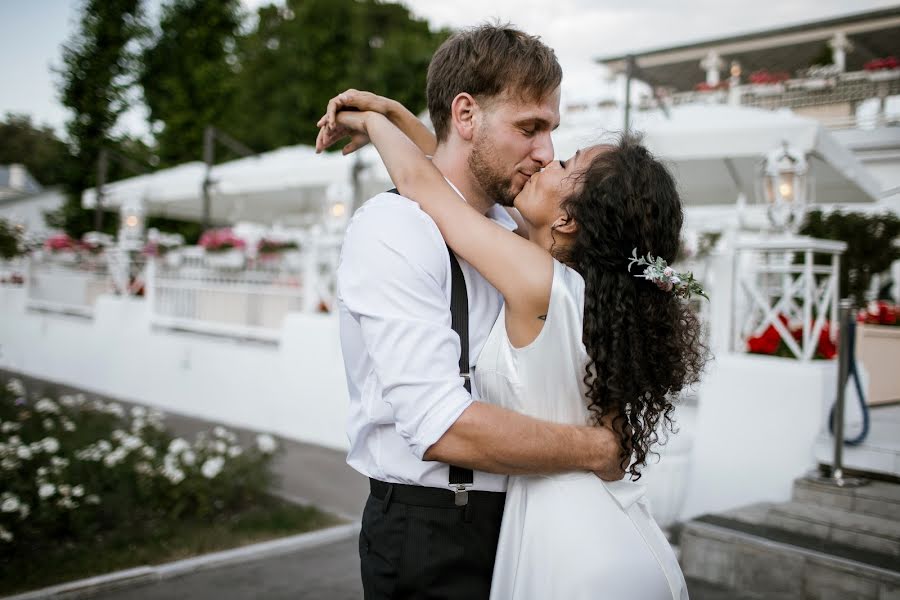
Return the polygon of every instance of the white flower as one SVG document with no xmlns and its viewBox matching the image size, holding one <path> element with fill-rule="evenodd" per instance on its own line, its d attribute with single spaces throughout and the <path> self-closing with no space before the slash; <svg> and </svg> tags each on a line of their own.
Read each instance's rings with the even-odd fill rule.
<svg viewBox="0 0 900 600">
<path fill-rule="evenodd" d="M 7 384 L 7 390 L 13 394 L 17 396 L 23 396 L 27 393 L 22 381 L 16 378 L 12 378 Z"/>
<path fill-rule="evenodd" d="M 206 460 L 202 466 L 201 471 L 204 476 L 209 479 L 215 478 L 221 471 L 225 461 L 222 457 L 213 457 Z"/>
<path fill-rule="evenodd" d="M 57 470 L 65 468 L 69 465 L 69 460 L 66 458 L 54 456 L 51 459 L 51 465 Z"/>
<path fill-rule="evenodd" d="M 31 450 L 26 446 L 19 446 L 17 449 L 17 456 L 24 460 L 30 459 L 32 456 Z"/>
<path fill-rule="evenodd" d="M 48 473 L 48 469 L 45 467 L 39 467 L 37 470 L 37 475 L 40 477 L 45 477 Z"/>
<path fill-rule="evenodd" d="M 141 450 L 142 456 L 148 459 L 153 459 L 156 455 L 156 451 L 153 447 L 149 446 L 144 446 Z"/>
<path fill-rule="evenodd" d="M 3 423 L 0 427 L 0 432 L 5 433 L 11 432 L 13 431 L 17 431 L 21 428 L 21 424 L 14 422 L 8 421 Z"/>
<path fill-rule="evenodd" d="M 56 414 L 60 412 L 58 405 L 48 398 L 41 398 L 35 405 L 35 410 L 39 412 L 43 412 Z"/>
<path fill-rule="evenodd" d="M 133 450 L 142 446 L 143 444 L 142 440 L 136 436 L 126 436 L 122 441 L 122 446 L 127 450 Z"/>
<path fill-rule="evenodd" d="M 151 464 L 147 462 L 143 461 L 135 464 L 135 471 L 140 474 L 145 475 L 149 475 L 153 473 L 153 469 Z"/>
<path fill-rule="evenodd" d="M 89 504 L 95 504 L 95 505 L 100 503 L 100 499 L 98 495 L 94 494 L 90 494 L 92 495 L 88 495 L 85 499 L 85 502 Z"/>
<path fill-rule="evenodd" d="M 257 445 L 261 452 L 265 454 L 269 454 L 274 452 L 277 448 L 277 444 L 275 440 L 271 435 L 267 434 L 259 434 L 256 439 Z"/>
<path fill-rule="evenodd" d="M 21 439 L 17 435 L 16 437 L 15 435 L 10 437 L 8 441 L 12 445 L 17 445 L 21 443 Z"/>
<path fill-rule="evenodd" d="M 147 413 L 146 408 L 139 406 L 134 406 L 131 410 L 131 414 L 133 418 L 144 418 Z"/>
<path fill-rule="evenodd" d="M 24 520 L 25 519 L 29 516 L 30 512 L 30 507 L 26 504 L 22 503 L 19 510 L 20 514 L 20 519 Z"/>
<path fill-rule="evenodd" d="M 60 404 L 67 407 L 74 407 L 77 402 L 74 396 L 68 395 L 64 395 L 59 398 Z"/>
<path fill-rule="evenodd" d="M 48 483 L 43 483 L 39 488 L 38 493 L 40 498 L 44 499 L 49 497 L 55 494 L 56 490 L 55 485 Z"/>
<path fill-rule="evenodd" d="M 164 471 L 164 475 L 171 483 L 176 485 L 185 479 L 185 475 L 183 471 L 179 469 L 168 469 Z"/>
<path fill-rule="evenodd" d="M 50 454 L 54 454 L 58 451 L 60 446 L 58 440 L 52 437 L 45 437 L 41 442 L 45 451 Z"/>
<path fill-rule="evenodd" d="M 61 495 L 65 496 L 69 496 L 71 493 L 71 486 L 67 484 L 62 484 L 58 486 L 58 491 Z"/>
<path fill-rule="evenodd" d="M 13 459 L 8 458 L 4 458 L 0 463 L 0 467 L 1 467 L 5 470 L 10 470 L 17 469 L 20 463 Z"/>
<path fill-rule="evenodd" d="M 227 449 L 227 445 L 224 441 L 220 440 L 216 441 L 213 447 L 216 452 L 220 454 L 224 454 L 225 453 Z"/>
<path fill-rule="evenodd" d="M 106 440 L 101 440 L 97 442 L 97 449 L 102 452 L 108 452 L 112 450 L 112 446 L 110 442 Z"/>
<path fill-rule="evenodd" d="M 5 495 L 4 501 L 0 505 L 0 511 L 7 513 L 15 512 L 19 511 L 20 507 L 20 501 L 16 496 L 12 495 Z"/>
<path fill-rule="evenodd" d="M 57 505 L 63 508 L 70 509 L 76 508 L 78 505 L 72 498 L 68 497 L 62 497 L 57 501 Z"/>
<path fill-rule="evenodd" d="M 181 459 L 184 464 L 188 466 L 194 465 L 196 461 L 196 457 L 195 453 L 191 450 L 187 450 L 181 455 Z"/>
<path fill-rule="evenodd" d="M 672 277 L 675 273 L 674 269 L 671 267 L 667 267 L 663 270 L 663 275 L 666 277 Z"/>
<path fill-rule="evenodd" d="M 123 408 L 119 403 L 112 402 L 105 406 L 106 412 L 114 416 L 121 418 L 125 416 L 125 412 Z"/>
<path fill-rule="evenodd" d="M 76 426 L 75 423 L 70 420 L 66 419 L 62 419 L 63 427 L 67 432 L 71 432 L 76 430 Z"/>
<path fill-rule="evenodd" d="M 224 427 L 220 426 L 216 426 L 213 430 L 213 432 L 214 436 L 219 437 L 226 437 L 228 432 L 226 431 Z"/>
<path fill-rule="evenodd" d="M 115 429 L 112 433 L 110 437 L 114 440 L 118 441 L 128 436 L 128 434 L 124 431 L 119 429 Z"/>
<path fill-rule="evenodd" d="M 142 418 L 137 418 L 132 422 L 131 429 L 133 433 L 138 433 L 145 427 L 146 421 Z"/>
<path fill-rule="evenodd" d="M 49 430 L 54 428 L 54 423 L 52 419 L 48 418 L 47 418 L 43 420 L 42 424 L 44 428 L 45 429 Z"/>
<path fill-rule="evenodd" d="M 72 488 L 72 495 L 75 497 L 82 497 L 84 494 L 84 487 L 81 485 L 77 485 Z"/>
<path fill-rule="evenodd" d="M 7 530 L 2 526 L 0 526 L 0 540 L 5 542 L 9 542 L 13 540 L 13 535 Z"/>
<path fill-rule="evenodd" d="M 170 443 L 168 448 L 168 452 L 174 454 L 178 454 L 190 448 L 190 444 L 185 440 L 181 438 L 174 438 Z"/>
<path fill-rule="evenodd" d="M 240 456 L 243 452 L 240 446 L 235 445 L 229 448 L 227 453 L 228 457 L 233 458 Z"/>
</svg>

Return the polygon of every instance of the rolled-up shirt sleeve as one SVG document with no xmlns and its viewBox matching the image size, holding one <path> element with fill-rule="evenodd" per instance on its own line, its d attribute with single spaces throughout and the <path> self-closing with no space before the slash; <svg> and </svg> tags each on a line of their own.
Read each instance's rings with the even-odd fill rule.
<svg viewBox="0 0 900 600">
<path fill-rule="evenodd" d="M 447 249 L 434 223 L 413 202 L 399 198 L 362 208 L 347 230 L 337 275 L 341 301 L 359 325 L 366 351 L 370 355 L 385 402 L 392 414 L 395 428 L 419 459 L 446 432 L 472 401 L 459 373 L 460 339 L 451 327 L 449 300 Z"/>
</svg>

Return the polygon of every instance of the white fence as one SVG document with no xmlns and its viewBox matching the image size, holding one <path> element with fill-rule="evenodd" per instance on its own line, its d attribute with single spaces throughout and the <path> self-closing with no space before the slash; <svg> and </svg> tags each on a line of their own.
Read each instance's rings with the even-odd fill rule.
<svg viewBox="0 0 900 600">
<path fill-rule="evenodd" d="M 43 310 L 92 317 L 95 301 L 100 295 L 114 291 L 107 263 L 102 256 L 87 258 L 71 253 L 66 253 L 51 257 L 44 257 L 37 255 L 29 257 L 25 274 L 26 298 L 26 306 L 30 309 Z"/>
</svg>

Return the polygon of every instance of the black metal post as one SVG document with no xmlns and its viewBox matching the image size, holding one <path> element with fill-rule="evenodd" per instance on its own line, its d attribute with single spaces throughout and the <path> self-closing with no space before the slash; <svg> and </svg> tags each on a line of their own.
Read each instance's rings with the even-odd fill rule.
<svg viewBox="0 0 900 600">
<path fill-rule="evenodd" d="M 94 218 L 94 230 L 100 232 L 103 224 L 103 202 L 104 188 L 108 174 L 109 156 L 106 148 L 100 148 L 97 165 L 97 179 L 95 188 L 96 192 Z"/>
<path fill-rule="evenodd" d="M 629 134 L 630 130 L 631 95 L 631 86 L 635 68 L 635 57 L 629 54 L 626 58 L 626 76 L 625 97 L 624 120 L 624 132 Z"/>
</svg>

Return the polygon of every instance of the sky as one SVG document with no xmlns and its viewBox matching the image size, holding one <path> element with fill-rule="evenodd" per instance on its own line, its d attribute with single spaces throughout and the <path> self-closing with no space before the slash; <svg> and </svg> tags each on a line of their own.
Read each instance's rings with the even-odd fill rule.
<svg viewBox="0 0 900 600">
<path fill-rule="evenodd" d="M 401 0 L 416 16 L 428 20 L 432 27 L 464 27 L 492 19 L 507 21 L 530 33 L 538 35 L 556 51 L 564 71 L 563 103 L 610 96 L 611 86 L 603 70 L 592 62 L 594 58 L 796 24 L 898 5 L 896 1 L 872 0 L 758 0 L 633 0 L 629 2 L 605 0 L 407 0 Z M 68 114 L 59 101 L 56 87 L 58 78 L 51 69 L 61 64 L 61 46 L 76 30 L 81 1 L 77 0 L 0 0 L 0 115 L 10 112 L 29 114 L 36 123 L 49 125 L 62 134 Z M 146 110 L 138 106 L 122 117 L 119 128 L 140 135 L 147 135 Z M 147 0 L 149 16 L 157 15 L 162 0 Z M 251 11 L 270 0 L 240 0 Z"/>
</svg>

